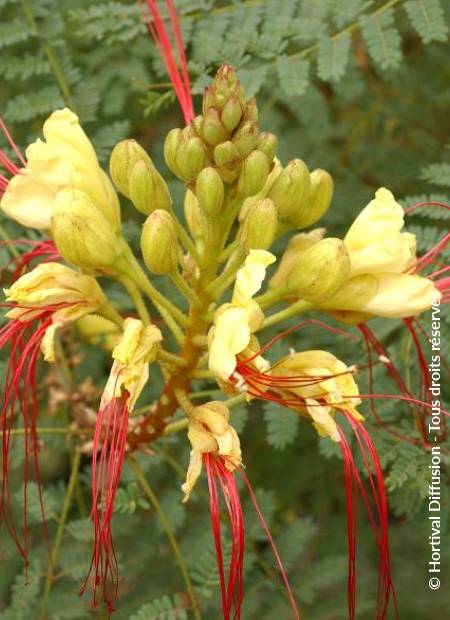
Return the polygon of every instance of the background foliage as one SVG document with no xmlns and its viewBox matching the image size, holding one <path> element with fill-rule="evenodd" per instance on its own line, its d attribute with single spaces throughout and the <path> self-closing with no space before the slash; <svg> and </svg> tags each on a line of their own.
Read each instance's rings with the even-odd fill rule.
<svg viewBox="0 0 450 620">
<path fill-rule="evenodd" d="M 407 204 L 430 198 L 450 201 L 449 110 L 448 16 L 439 0 L 391 0 L 386 3 L 360 0 L 252 0 L 242 1 L 184 0 L 177 2 L 187 48 L 194 93 L 200 93 L 219 63 L 227 61 L 236 66 L 250 96 L 257 94 L 262 127 L 279 135 L 281 161 L 301 156 L 311 168 L 327 168 L 336 180 L 336 198 L 324 223 L 334 235 L 341 233 L 379 185 L 386 185 Z M 38 137 L 44 117 L 65 103 L 76 110 L 106 165 L 112 145 L 125 136 L 137 137 L 168 177 L 162 158 L 162 139 L 169 128 L 182 124 L 163 68 L 135 3 L 57 0 L 0 0 L 0 111 L 21 146 Z M 319 441 L 309 425 L 272 405 L 252 405 L 249 412 L 234 410 L 234 423 L 241 431 L 247 470 L 278 544 L 305 617 L 314 620 L 343 620 L 346 616 L 345 498 L 341 463 L 335 447 L 325 440 Z M 448 582 L 435 594 L 427 589 L 428 529 L 425 509 L 429 456 L 414 446 L 399 443 L 374 425 L 367 406 L 368 424 L 385 466 L 390 495 L 393 560 L 402 618 L 446 617 L 450 609 L 449 578 L 448 496 L 444 501 L 443 572 Z M 160 523 L 127 464 L 117 499 L 114 526 L 123 581 L 116 619 L 153 620 L 190 618 L 181 577 Z M 181 504 L 179 488 L 188 456 L 186 437 L 172 435 L 138 457 L 176 535 L 207 619 L 219 617 L 218 582 L 208 521 L 206 484 L 201 484 L 187 507 Z M 64 529 L 62 549 L 55 561 L 56 580 L 52 583 L 48 619 L 59 620 L 106 617 L 101 609 L 94 611 L 76 593 L 88 566 L 91 535 L 89 516 L 89 458 L 83 457 Z M 55 368 L 42 385 L 41 427 L 66 428 L 73 409 L 95 407 L 96 392 L 90 381 L 101 389 L 109 367 L 104 353 L 78 342 L 74 333 L 63 344 L 69 364 Z M 31 486 L 32 553 L 26 580 L 20 560 L 7 540 L 2 541 L 0 571 L 0 620 L 38 619 L 48 571 L 47 548 L 40 525 L 36 485 Z M 266 620 L 290 616 L 265 540 L 250 506 L 246 505 L 248 545 L 244 618 Z M 41 456 L 50 539 L 54 539 L 68 485 L 77 437 L 43 433 Z M 359 618 L 372 618 L 375 595 L 375 550 L 368 526 L 360 525 Z M 290 346 L 328 348 L 349 363 L 364 362 L 363 349 L 315 331 L 303 331 L 271 350 L 274 360 Z M 377 328 L 410 383 L 417 381 L 410 338 L 398 324 L 378 322 Z M 429 247 L 449 225 L 440 212 L 429 209 L 411 219 L 410 229 L 418 234 L 420 252 Z M 408 408 L 393 404 L 379 406 L 379 413 L 409 434 L 413 432 Z M 140 220 L 126 205 L 124 215 L 127 237 L 138 242 Z M 161 379 L 155 376 L 141 403 L 150 402 L 161 389 Z M 394 390 L 382 372 L 377 373 L 378 392 Z M 12 222 L 1 220 L 1 236 L 18 234 Z M 13 454 L 18 481 L 20 476 L 20 451 Z M 19 485 L 14 504 L 19 512 L 22 499 Z M 170 190 L 181 197 L 181 187 L 173 180 Z M 111 290 L 119 304 L 127 304 L 117 291 Z M 7 252 L 3 248 L 0 260 L 6 262 Z"/>
</svg>

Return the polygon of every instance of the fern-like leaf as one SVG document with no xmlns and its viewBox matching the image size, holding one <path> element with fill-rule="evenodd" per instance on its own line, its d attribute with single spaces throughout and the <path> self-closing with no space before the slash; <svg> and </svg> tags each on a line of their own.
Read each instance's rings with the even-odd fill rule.
<svg viewBox="0 0 450 620">
<path fill-rule="evenodd" d="M 165 596 L 154 600 L 150 603 L 146 604 L 139 609 L 139 611 L 131 616 L 129 620 L 187 620 L 188 617 L 186 607 L 183 603 L 181 596 L 176 595 L 172 598 Z"/>
<path fill-rule="evenodd" d="M 375 64 L 380 66 L 381 69 L 385 70 L 397 67 L 400 63 L 402 57 L 401 48 L 401 39 L 394 21 L 394 11 L 391 9 L 381 13 L 375 13 L 369 16 L 365 15 L 360 18 L 360 22 L 364 39 L 367 45 L 369 53 Z"/>
<path fill-rule="evenodd" d="M 277 60 L 277 70 L 280 83 L 281 86 L 287 95 L 294 96 L 302 95 L 307 89 L 309 82 L 309 62 L 296 56 L 294 57 L 289 57 L 285 55 L 280 55 Z"/>
<path fill-rule="evenodd" d="M 443 10 L 439 0 L 410 0 L 405 3 L 405 9 L 413 26 L 418 33 L 425 44 L 435 41 L 446 42 L 448 35 L 448 27 L 446 23 Z"/>
<path fill-rule="evenodd" d="M 324 37 L 319 44 L 318 59 L 318 73 L 320 78 L 325 81 L 332 81 L 337 82 L 342 78 L 345 73 L 349 55 L 351 40 L 350 35 L 346 34 L 339 37 Z"/>
<path fill-rule="evenodd" d="M 264 415 L 267 426 L 267 442 L 273 447 L 278 450 L 282 450 L 288 445 L 294 442 L 296 437 L 299 421 L 299 417 L 296 412 L 281 407 L 275 403 L 268 403 L 265 408 L 265 413 Z"/>
</svg>

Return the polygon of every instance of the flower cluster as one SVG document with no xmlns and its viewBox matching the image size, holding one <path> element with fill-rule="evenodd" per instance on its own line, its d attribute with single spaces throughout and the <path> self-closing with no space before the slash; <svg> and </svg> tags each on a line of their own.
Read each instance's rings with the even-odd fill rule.
<svg viewBox="0 0 450 620">
<path fill-rule="evenodd" d="M 147 152 L 134 140 L 121 141 L 111 153 L 110 177 L 101 169 L 95 151 L 72 110 L 56 110 L 43 125 L 43 137 L 27 148 L 20 168 L 8 162 L 11 179 L 3 182 L 0 206 L 4 214 L 26 227 L 40 230 L 47 252 L 35 252 L 24 261 L 11 286 L 5 290 L 6 324 L 0 331 L 0 347 L 11 347 L 1 415 L 4 461 L 1 513 L 18 547 L 27 555 L 9 506 L 8 453 L 11 431 L 19 413 L 30 442 L 24 442 L 38 468 L 36 363 L 41 350 L 46 362 L 59 361 L 55 340 L 64 348 L 64 334 L 75 326 L 77 336 L 112 351 L 110 376 L 104 387 L 92 439 L 83 449 L 92 451 L 92 512 L 95 536 L 91 572 L 111 612 L 120 587 L 111 531 L 114 501 L 125 457 L 164 434 L 176 410 L 183 409 L 191 450 L 183 501 L 188 500 L 204 466 L 209 484 L 212 529 L 216 545 L 224 619 L 239 618 L 243 594 L 244 522 L 235 476 L 242 475 L 270 543 L 274 545 L 242 467 L 244 458 L 228 407 L 238 400 L 269 400 L 291 409 L 340 446 L 344 457 L 350 539 L 349 611 L 355 615 L 355 493 L 359 492 L 367 506 L 380 554 L 378 617 L 383 619 L 395 594 L 390 573 L 386 498 L 381 467 L 360 411 L 364 397 L 355 380 L 357 369 L 324 350 L 294 351 L 278 360 L 270 360 L 270 344 L 260 345 L 265 329 L 290 317 L 315 311 L 359 326 L 393 374 L 397 372 L 366 324 L 374 317 L 405 319 L 412 330 L 413 318 L 429 309 L 447 291 L 448 279 L 423 273 L 437 255 L 433 251 L 424 259 L 416 258 L 416 236 L 403 230 L 405 212 L 389 190 L 381 187 L 354 221 L 343 239 L 328 237 L 324 228 L 300 232 L 314 225 L 329 209 L 333 194 L 333 178 L 323 169 L 312 171 L 298 158 L 284 165 L 276 158 L 277 137 L 260 129 L 256 100 L 248 100 L 232 67 L 223 65 L 204 95 L 202 114 L 195 117 L 185 72 L 179 74 L 165 29 L 154 2 L 148 3 L 153 12 L 152 32 L 164 56 L 185 115 L 186 127 L 170 130 L 163 149 L 168 167 L 185 185 L 185 230 L 165 182 Z M 141 227 L 142 265 L 122 235 L 119 194 L 125 197 L 146 218 Z M 156 364 L 166 379 L 161 398 L 137 418 L 129 416 Z M 128 293 L 139 317 L 121 315 L 99 282 L 99 275 L 117 281 Z M 218 383 L 226 398 L 193 406 L 189 398 L 191 380 L 198 377 Z M 232 542 L 231 564 L 226 578 L 221 543 L 219 489 L 228 512 Z M 340 420 L 348 420 L 368 469 L 368 491 L 361 480 Z M 167 275 L 186 301 L 182 309 L 162 294 L 151 276 Z M 292 233 L 279 260 L 269 250 L 273 243 Z M 279 557 L 274 549 L 296 619 L 300 616 Z M 164 344 L 171 333 L 179 348 L 170 352 Z M 268 269 L 273 269 L 265 292 L 261 293 Z M 153 320 L 156 312 L 163 321 L 157 328 Z M 416 401 L 405 389 L 400 397 Z M 283 309 L 269 313 L 275 304 Z"/>
</svg>

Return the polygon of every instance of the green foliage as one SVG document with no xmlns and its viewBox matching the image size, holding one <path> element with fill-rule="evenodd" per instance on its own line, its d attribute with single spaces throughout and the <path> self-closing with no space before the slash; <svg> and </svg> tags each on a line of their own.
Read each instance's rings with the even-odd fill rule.
<svg viewBox="0 0 450 620">
<path fill-rule="evenodd" d="M 345 73 L 348 61 L 351 43 L 350 37 L 347 33 L 339 37 L 325 37 L 320 42 L 318 53 L 318 74 L 321 80 L 338 82 L 342 78 Z"/>
<path fill-rule="evenodd" d="M 448 34 L 448 27 L 446 23 L 444 13 L 439 0 L 411 0 L 405 3 L 405 8 L 413 26 L 417 31 L 425 44 L 435 41 L 446 41 Z"/>
<path fill-rule="evenodd" d="M 310 0 L 226 2 L 184 0 L 178 3 L 194 92 L 200 93 L 219 63 L 225 60 L 234 63 L 250 95 L 257 93 L 263 127 L 279 135 L 279 156 L 284 163 L 294 157 L 304 158 L 310 168 L 325 167 L 334 175 L 336 190 L 333 208 L 321 223 L 333 235 L 340 235 L 381 184 L 390 188 L 406 207 L 424 201 L 449 202 L 449 160 L 442 157 L 449 135 L 448 53 L 446 48 L 448 4 L 430 0 L 387 2 Z M 48 43 L 55 54 L 73 103 L 106 168 L 112 146 L 123 137 L 135 137 L 146 147 L 163 173 L 162 140 L 167 129 L 181 124 L 173 94 L 134 0 L 101 3 L 42 0 L 32 1 L 40 37 L 26 24 L 21 1 L 0 0 L 0 66 L 2 115 L 19 143 L 24 146 L 37 137 L 46 114 L 68 103 L 43 46 Z M 318 440 L 308 421 L 277 405 L 250 405 L 231 410 L 232 422 L 241 435 L 246 474 L 257 489 L 258 499 L 306 617 L 346 619 L 345 497 L 340 448 L 329 439 Z M 128 469 L 117 492 L 113 528 L 123 579 L 115 619 L 192 618 L 183 589 L 177 564 L 157 518 Z M 377 426 L 367 402 L 361 408 L 385 469 L 389 495 L 391 533 L 401 616 L 413 620 L 442 615 L 447 605 L 445 589 L 432 595 L 423 592 L 423 568 L 428 560 L 428 535 L 424 523 L 428 455 L 417 447 L 402 443 Z M 148 478 L 175 532 L 206 619 L 220 617 L 217 565 L 209 524 L 207 483 L 203 476 L 186 508 L 181 503 L 181 476 L 158 454 L 141 454 Z M 49 620 L 89 619 L 102 616 L 89 606 L 89 593 L 81 600 L 77 595 L 91 558 L 93 532 L 90 517 L 90 471 L 86 461 L 63 533 L 63 544 L 52 588 Z M 38 618 L 49 553 L 43 537 L 36 484 L 29 488 L 31 560 L 27 585 L 15 551 L 5 543 L 0 570 L 0 620 Z M 246 597 L 243 618 L 269 620 L 290 615 L 267 540 L 242 485 L 247 540 Z M 41 462 L 45 463 L 44 496 L 50 539 L 53 543 L 68 476 L 69 446 L 65 437 L 42 436 Z M 267 354 L 273 360 L 287 353 L 288 345 L 300 349 L 327 348 L 349 363 L 366 363 L 363 346 L 310 328 L 300 330 Z M 372 617 L 376 585 L 376 550 L 370 527 L 361 504 L 358 559 L 360 563 L 358 603 L 361 618 Z M 372 325 L 406 378 L 414 385 L 417 373 L 410 339 L 398 322 L 374 321 Z M 407 217 L 407 229 L 417 234 L 419 254 L 425 252 L 447 232 L 450 211 L 427 206 Z M 101 387 L 110 366 L 106 355 L 92 347 L 73 348 L 69 332 L 66 345 L 72 354 L 75 378 L 92 376 Z M 397 431 L 415 437 L 411 409 L 401 404 L 379 402 L 376 412 Z M 184 469 L 189 456 L 186 436 L 167 439 L 171 458 Z M 138 248 L 141 218 L 124 206 L 125 231 L 134 248 Z M 47 412 L 47 400 L 43 398 L 39 424 L 66 426 L 64 412 Z M 392 394 L 396 388 L 379 365 L 375 369 L 377 391 Z M 443 355 L 450 355 L 450 318 L 442 311 Z M 10 455 L 13 466 L 21 464 L 23 443 L 19 436 Z M 221 512 L 226 564 L 230 551 L 225 511 Z M 153 376 L 148 403 L 158 394 L 163 379 Z M 21 515 L 23 494 L 19 489 L 12 497 L 14 511 Z M 0 224 L 11 237 L 24 234 L 3 218 Z M 405 549 L 412 549 L 416 561 L 405 570 Z M 361 391 L 367 391 L 367 372 L 357 373 Z M 263 333 L 261 344 L 267 343 L 277 330 Z M 287 240 L 283 237 L 276 246 L 279 254 Z M 114 297 L 122 303 L 124 296 L 116 289 Z M 448 472 L 443 470 L 443 481 L 448 485 Z M 2 250 L 0 261 L 11 258 Z M 18 481 L 20 466 L 12 471 Z M 430 328 L 425 314 L 423 328 Z"/>
<path fill-rule="evenodd" d="M 183 602 L 179 596 L 175 595 L 172 599 L 167 596 L 162 597 L 142 606 L 138 612 L 130 617 L 130 620 L 187 620 L 188 614 L 186 610 L 183 606 Z"/>
<path fill-rule="evenodd" d="M 267 427 L 267 442 L 274 448 L 278 450 L 282 450 L 295 441 L 299 423 L 299 414 L 289 409 L 284 410 L 281 406 L 276 403 L 267 403 L 264 408 L 264 416 Z"/>
<path fill-rule="evenodd" d="M 401 48 L 401 39 L 395 24 L 393 10 L 389 10 L 382 13 L 375 13 L 369 16 L 362 16 L 360 19 L 362 29 L 362 33 L 372 59 L 376 65 L 379 65 L 382 70 L 388 70 L 399 66 L 402 57 Z"/>
</svg>

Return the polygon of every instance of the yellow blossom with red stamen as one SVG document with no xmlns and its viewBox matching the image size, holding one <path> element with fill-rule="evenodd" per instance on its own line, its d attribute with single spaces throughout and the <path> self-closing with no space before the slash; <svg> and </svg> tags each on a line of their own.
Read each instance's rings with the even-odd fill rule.
<svg viewBox="0 0 450 620">
<path fill-rule="evenodd" d="M 264 250 L 250 250 L 244 265 L 237 274 L 231 303 L 222 305 L 216 312 L 213 326 L 209 333 L 209 368 L 220 379 L 227 381 L 234 371 L 237 363 L 236 356 L 247 348 L 255 331 L 260 328 L 264 319 L 264 315 L 261 309 L 253 297 L 260 289 L 266 273 L 266 268 L 276 260 L 272 254 Z"/>
<path fill-rule="evenodd" d="M 242 464 L 242 458 L 239 438 L 235 430 L 229 423 L 230 414 L 226 405 L 219 401 L 212 401 L 206 404 L 195 407 L 189 418 L 188 437 L 192 447 L 186 480 L 181 489 L 185 494 L 183 501 L 186 502 L 189 498 L 195 484 L 202 471 L 203 455 L 210 453 L 220 455 L 225 466 L 229 471 L 233 471 Z"/>
<path fill-rule="evenodd" d="M 114 362 L 102 396 L 100 410 L 104 409 L 115 398 L 120 398 L 124 390 L 128 395 L 127 405 L 128 411 L 132 410 L 143 389 L 149 378 L 149 364 L 156 359 L 159 349 L 159 344 L 162 340 L 162 335 L 159 329 L 153 325 L 145 326 L 140 319 L 129 318 L 124 321 L 124 329 L 121 339 L 114 349 L 112 355 Z"/>
<path fill-rule="evenodd" d="M 1 208 L 8 216 L 27 227 L 41 229 L 50 229 L 54 199 L 59 191 L 69 186 L 84 191 L 102 212 L 116 231 L 120 229 L 120 215 L 118 198 L 110 180 L 100 167 L 94 148 L 81 127 L 77 116 L 67 108 L 53 112 L 43 125 L 44 142 L 39 139 L 26 149 L 27 164 L 10 181 L 0 202 Z"/>
<path fill-rule="evenodd" d="M 282 359 L 267 373 L 279 379 L 270 386 L 282 394 L 281 402 L 286 401 L 290 407 L 310 417 L 320 436 L 328 436 L 336 442 L 341 439 L 334 418 L 337 409 L 348 412 L 356 420 L 363 420 L 356 407 L 361 403 L 358 388 L 353 376 L 353 369 L 330 353 L 322 350 L 311 350 L 294 353 Z"/>
<path fill-rule="evenodd" d="M 50 310 L 52 318 L 52 323 L 47 329 L 41 344 L 41 348 L 47 361 L 54 361 L 54 337 L 56 330 L 65 324 L 76 320 L 88 314 L 101 311 L 102 307 L 107 303 L 106 297 L 96 280 L 90 276 L 84 275 L 62 264 L 53 262 L 48 262 L 42 264 L 20 277 L 9 289 L 5 289 L 6 300 L 15 306 L 6 314 L 7 318 L 24 322 L 28 322 L 38 317 L 44 312 Z"/>
</svg>

